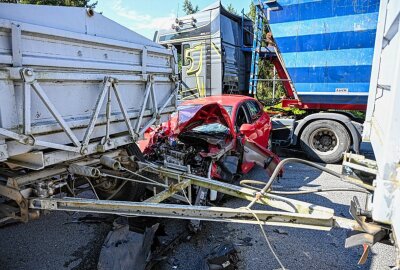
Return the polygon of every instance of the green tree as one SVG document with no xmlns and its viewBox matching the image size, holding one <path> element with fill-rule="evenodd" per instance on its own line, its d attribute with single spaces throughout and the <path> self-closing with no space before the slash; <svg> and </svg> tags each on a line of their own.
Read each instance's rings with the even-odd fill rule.
<svg viewBox="0 0 400 270">
<path fill-rule="evenodd" d="M 233 14 L 238 15 L 238 12 L 237 11 L 232 4 L 231 2 L 226 8 L 229 12 Z"/>
<path fill-rule="evenodd" d="M 282 82 L 278 81 L 275 82 L 275 96 L 273 96 L 273 89 L 274 81 L 259 81 L 257 85 L 257 98 L 267 104 L 273 104 L 283 96 L 285 95 L 284 88 Z M 259 79 L 263 79 L 270 80 L 274 79 L 274 66 L 271 61 L 267 58 L 262 58 L 259 62 Z M 252 1 L 249 7 L 249 11 L 247 14 L 248 17 L 253 20 L 253 26 L 256 18 L 256 7 Z M 266 35 L 268 31 L 267 25 L 265 25 L 264 30 L 261 47 L 267 47 L 268 45 L 266 41 Z M 276 79 L 279 79 L 277 75 L 276 74 Z M 276 98 L 273 100 L 272 98 Z"/>
<path fill-rule="evenodd" d="M 198 4 L 194 7 L 190 0 L 184 0 L 183 6 L 183 10 L 186 14 L 187 15 L 193 14 L 198 12 L 199 10 Z"/>
<path fill-rule="evenodd" d="M 256 8 L 252 0 L 249 7 L 249 13 L 248 11 L 247 16 L 251 19 L 252 19 L 253 22 L 255 22 L 256 12 Z"/>
<path fill-rule="evenodd" d="M 80 7 L 95 8 L 97 4 L 97 1 L 93 3 L 89 3 L 92 1 L 90 0 L 20 0 L 19 3 L 26 4 L 48 5 L 61 6 L 71 6 Z"/>
</svg>

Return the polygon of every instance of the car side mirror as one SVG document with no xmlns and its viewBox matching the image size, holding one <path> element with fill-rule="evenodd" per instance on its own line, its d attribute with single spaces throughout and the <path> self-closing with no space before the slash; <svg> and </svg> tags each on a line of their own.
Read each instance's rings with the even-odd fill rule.
<svg viewBox="0 0 400 270">
<path fill-rule="evenodd" d="M 244 134 L 248 133 L 249 132 L 253 132 L 254 130 L 254 126 L 251 124 L 243 124 L 240 128 L 240 132 Z"/>
</svg>

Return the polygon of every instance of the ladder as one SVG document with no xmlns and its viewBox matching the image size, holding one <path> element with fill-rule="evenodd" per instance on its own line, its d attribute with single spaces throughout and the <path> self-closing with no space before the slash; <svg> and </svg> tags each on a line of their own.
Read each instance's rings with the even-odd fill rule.
<svg viewBox="0 0 400 270">
<path fill-rule="evenodd" d="M 262 11 L 259 6 L 256 6 L 256 16 L 255 21 L 254 34 L 252 50 L 252 57 L 250 73 L 249 88 L 249 95 L 254 96 L 256 95 L 258 82 L 259 70 L 259 64 L 263 33 L 264 33 L 264 15 Z"/>
</svg>

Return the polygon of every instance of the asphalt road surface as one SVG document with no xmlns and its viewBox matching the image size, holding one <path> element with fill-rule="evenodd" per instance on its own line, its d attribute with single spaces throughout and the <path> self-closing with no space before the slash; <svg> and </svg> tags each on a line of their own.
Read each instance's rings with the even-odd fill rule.
<svg viewBox="0 0 400 270">
<path fill-rule="evenodd" d="M 98 259 L 103 241 L 110 230 L 113 216 L 95 216 L 85 220 L 88 214 L 48 213 L 40 219 L 26 224 L 18 224 L 0 228 L 0 269 L 96 269 Z M 357 262 L 362 252 L 361 248 L 344 249 L 347 230 L 334 229 L 330 231 L 322 231 L 266 226 L 265 230 L 276 252 L 286 269 L 374 269 L 378 270 L 390 269 L 394 264 L 394 247 L 376 243 L 366 264 L 358 267 Z M 189 270 L 198 269 L 201 262 L 214 247 L 224 242 L 232 242 L 236 247 L 240 261 L 238 265 L 239 269 L 280 269 L 267 246 L 258 226 L 227 223 L 204 222 L 201 231 L 174 248 L 157 267 L 157 269 L 176 269 Z M 283 178 L 275 184 L 275 188 L 286 189 L 325 187 L 352 187 L 351 185 L 341 182 L 331 176 L 301 165 L 288 165 Z M 357 195 L 362 203 L 365 197 L 361 193 L 333 192 L 299 196 L 295 198 L 334 209 L 337 216 L 350 217 L 348 213 L 348 205 L 353 196 Z M 160 241 L 166 241 L 186 231 L 187 221 L 173 220 L 164 223 L 166 236 L 161 237 Z M 260 168 L 256 168 L 243 178 L 247 179 L 266 180 L 266 173 Z M 224 205 L 230 207 L 246 206 L 246 202 L 233 198 L 224 198 Z M 341 165 L 328 165 L 327 167 L 339 172 Z M 255 209 L 263 209 L 259 206 Z"/>
</svg>

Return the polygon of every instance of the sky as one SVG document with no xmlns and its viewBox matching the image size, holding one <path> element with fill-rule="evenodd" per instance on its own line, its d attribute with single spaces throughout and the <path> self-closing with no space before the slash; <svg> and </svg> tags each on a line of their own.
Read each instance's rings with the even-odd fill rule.
<svg viewBox="0 0 400 270">
<path fill-rule="evenodd" d="M 182 9 L 183 0 L 98 0 L 98 4 L 96 8 L 96 12 L 101 12 L 107 17 L 136 32 L 145 36 L 153 40 L 154 32 L 159 29 L 169 29 L 177 16 L 183 16 L 185 15 Z M 222 0 L 222 4 L 226 6 L 232 3 L 238 12 L 241 13 L 243 7 L 247 13 L 251 0 Z M 199 5 L 200 10 L 215 2 L 215 0 L 192 0 L 193 5 Z M 94 0 L 90 2 L 95 2 Z"/>
</svg>

